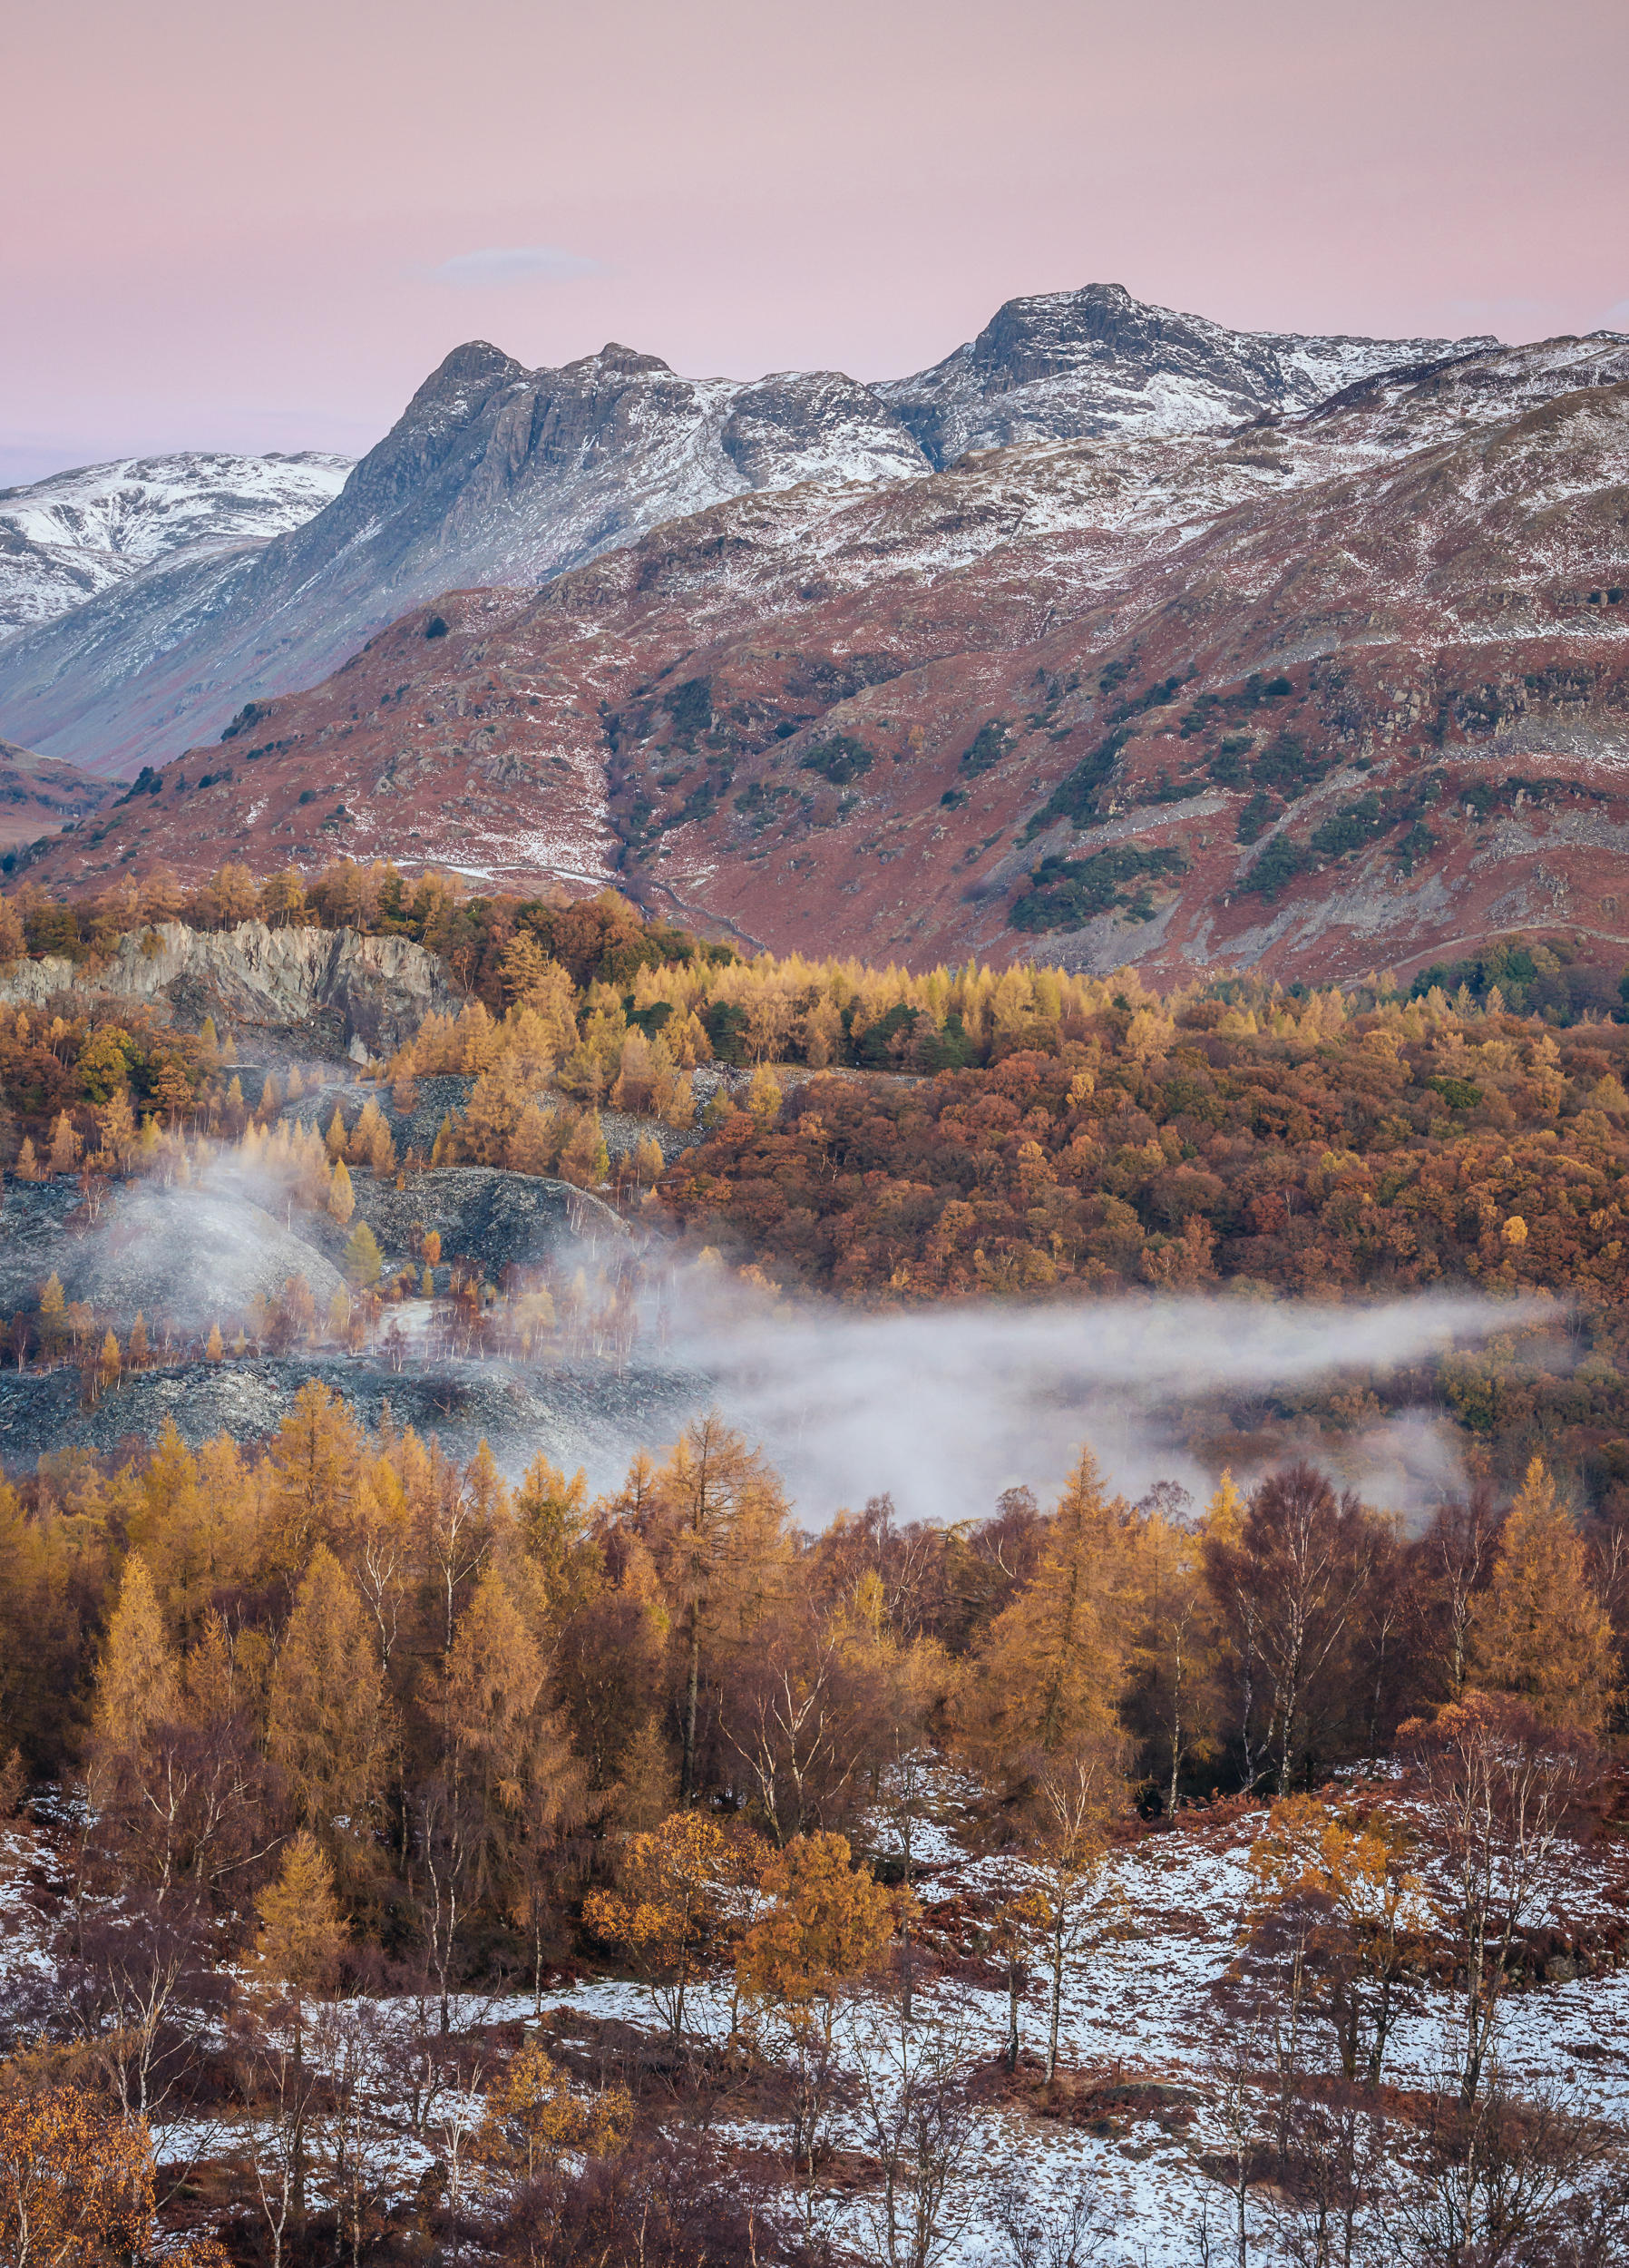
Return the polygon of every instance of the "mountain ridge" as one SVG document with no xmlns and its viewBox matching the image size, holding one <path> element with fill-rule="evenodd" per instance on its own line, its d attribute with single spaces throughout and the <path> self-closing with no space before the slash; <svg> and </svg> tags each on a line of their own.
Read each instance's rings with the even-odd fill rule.
<svg viewBox="0 0 1629 2268">
<path fill-rule="evenodd" d="M 63 617 L 0 644 L 0 730 L 34 748 L 114 776 L 165 760 L 220 727 L 243 705 L 319 679 L 396 615 L 451 587 L 542 582 L 731 496 L 810 482 L 871 486 L 913 482 L 992 429 L 1077 438 L 1094 432 L 1193 430 L 1277 413 L 1312 382 L 1285 365 L 1286 336 L 1244 334 L 1135 301 L 1120 286 L 1008 301 L 982 334 L 933 370 L 872 387 L 837 372 L 784 372 L 752 380 L 681 378 L 659 359 L 615 344 L 556 369 L 529 370 L 487 341 L 465 341 L 425 378 L 387 435 L 356 465 L 331 503 L 246 554 L 161 563 L 127 589 L 103 590 Z M 1290 340 L 1331 377 L 1347 377 L 1447 341 L 1356 342 Z M 980 425 L 974 398 L 1005 402 Z"/>
<path fill-rule="evenodd" d="M 247 456 L 218 452 L 184 452 L 115 460 L 58 473 L 33 484 L 0 490 L 0 639 L 69 613 L 102 591 L 136 577 L 161 562 L 200 558 L 259 544 L 309 518 L 337 493 L 352 461 L 328 453 L 307 452 Z"/>
<path fill-rule="evenodd" d="M 1622 961 L 1629 901 L 1618 889 L 1629 827 L 1629 340 L 1607 335 L 1485 351 L 1356 383 L 1342 404 L 1221 435 L 1120 435 L 967 454 L 944 471 L 863 489 L 814 485 L 739 494 L 533 589 L 454 591 L 404 615 L 320 686 L 268 701 L 42 854 L 29 872 L 57 886 L 102 887 L 166 866 L 198 880 L 226 858 L 309 869 L 337 855 L 452 866 L 505 889 L 626 887 L 650 906 L 748 943 L 927 961 L 1041 957 L 1094 969 L 1257 968 L 1320 981 L 1432 960 L 1479 934 L 1562 925 Z"/>
</svg>

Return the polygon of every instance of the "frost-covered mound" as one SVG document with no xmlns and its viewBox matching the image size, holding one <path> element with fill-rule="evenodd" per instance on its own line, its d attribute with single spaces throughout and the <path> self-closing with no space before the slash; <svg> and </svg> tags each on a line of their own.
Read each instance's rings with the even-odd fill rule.
<svg viewBox="0 0 1629 2268">
<path fill-rule="evenodd" d="M 123 1325 L 140 1310 L 151 1325 L 162 1317 L 185 1332 L 242 1317 L 257 1296 L 275 1298 L 293 1276 L 303 1276 L 316 1299 L 325 1305 L 342 1281 L 333 1264 L 312 1244 L 246 1196 L 137 1182 L 118 1187 L 102 1204 L 94 1222 L 88 1218 L 76 1181 L 64 1178 L 41 1183 L 8 1185 L 0 1218 L 0 1311 L 36 1307 L 41 1288 L 54 1273 L 68 1301 L 88 1301 L 99 1317 Z"/>
<path fill-rule="evenodd" d="M 672 1439 L 706 1400 L 706 1382 L 683 1370 L 631 1370 L 621 1377 L 607 1367 L 564 1368 L 520 1375 L 501 1364 L 461 1362 L 397 1371 L 382 1356 L 299 1355 L 235 1359 L 199 1361 L 129 1374 L 87 1408 L 77 1369 L 0 1373 L 0 1461 L 14 1471 L 30 1467 L 40 1455 L 75 1446 L 107 1453 L 135 1438 L 152 1442 L 171 1419 L 191 1446 L 225 1431 L 242 1442 L 274 1432 L 301 1387 L 315 1378 L 349 1405 L 362 1424 L 376 1427 L 387 1403 L 395 1422 L 438 1438 L 450 1455 L 467 1459 L 484 1439 L 505 1470 L 518 1474 L 540 1451 L 568 1471 L 585 1466 L 595 1489 L 615 1484 L 639 1447 Z"/>
<path fill-rule="evenodd" d="M 387 1255 L 415 1256 L 426 1231 L 439 1232 L 444 1257 L 478 1261 L 489 1280 L 495 1281 L 506 1266 L 533 1264 L 551 1258 L 563 1243 L 580 1238 L 590 1245 L 628 1238 L 629 1228 L 604 1202 L 560 1180 L 473 1166 L 405 1174 L 399 1189 L 394 1179 L 355 1178 L 357 1214 L 366 1218 Z"/>
</svg>

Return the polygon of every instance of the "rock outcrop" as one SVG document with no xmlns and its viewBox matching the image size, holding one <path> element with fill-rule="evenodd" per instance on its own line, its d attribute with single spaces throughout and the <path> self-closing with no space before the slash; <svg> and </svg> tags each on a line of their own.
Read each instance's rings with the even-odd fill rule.
<svg viewBox="0 0 1629 2268">
<path fill-rule="evenodd" d="M 319 1043 L 366 1055 L 386 1054 L 417 1029 L 428 1013 L 455 1012 L 464 998 L 443 962 L 412 939 L 310 928 L 272 928 L 255 921 L 219 933 L 199 932 L 171 921 L 126 934 L 110 960 L 88 970 L 58 956 L 20 961 L 0 973 L 0 998 L 15 1005 L 44 1005 L 63 996 L 137 1001 L 170 1013 L 194 1029 L 210 1013 L 219 1025 L 299 1032 Z"/>
</svg>

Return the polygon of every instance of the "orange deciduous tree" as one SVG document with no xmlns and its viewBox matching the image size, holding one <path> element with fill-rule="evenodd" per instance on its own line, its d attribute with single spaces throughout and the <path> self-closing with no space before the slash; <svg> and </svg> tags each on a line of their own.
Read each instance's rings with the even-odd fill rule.
<svg viewBox="0 0 1629 2268">
<path fill-rule="evenodd" d="M 0 2095 L 0 2254 L 10 2268 L 106 2268 L 147 2255 L 153 2234 L 153 2170 L 151 2146 L 144 2124 L 125 2125 L 112 2107 L 84 2089 L 72 2085 Z"/>
<path fill-rule="evenodd" d="M 483 2123 L 476 2143 L 477 2156 L 523 2183 L 554 2169 L 567 2154 L 584 2151 L 600 2157 L 614 2156 L 625 2144 L 632 2126 L 634 2105 L 626 2088 L 618 2084 L 585 2099 L 541 2046 L 533 2041 L 513 2057 L 486 2096 Z"/>
<path fill-rule="evenodd" d="M 629 1836 L 620 1853 L 619 1890 L 590 1894 L 584 1903 L 584 1920 L 604 1940 L 621 1948 L 642 1974 L 676 2041 L 682 2033 L 687 1992 L 708 1957 L 724 1953 L 744 1905 L 736 1843 L 719 1824 L 701 1813 L 690 1811 L 672 1814 L 656 1830 Z"/>
<path fill-rule="evenodd" d="M 836 1833 L 796 1835 L 764 1866 L 759 1885 L 775 1902 L 746 1930 L 736 1957 L 736 1977 L 748 2001 L 777 2008 L 796 2026 L 817 2021 L 828 2048 L 836 2009 L 843 1995 L 880 1965 L 894 1930 L 897 1902 L 868 1872 L 854 1869 L 848 1840 Z"/>
</svg>

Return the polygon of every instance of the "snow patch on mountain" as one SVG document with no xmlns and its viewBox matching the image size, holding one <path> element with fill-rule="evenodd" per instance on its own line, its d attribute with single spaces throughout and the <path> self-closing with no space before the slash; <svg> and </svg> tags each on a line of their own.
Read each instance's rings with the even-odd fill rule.
<svg viewBox="0 0 1629 2268">
<path fill-rule="evenodd" d="M 24 487 L 0 491 L 0 635 L 52 621 L 108 588 L 158 564 L 265 543 L 308 520 L 339 493 L 350 470 L 349 459 L 317 452 L 258 456 L 189 453 L 125 460 L 64 472 Z"/>
</svg>

